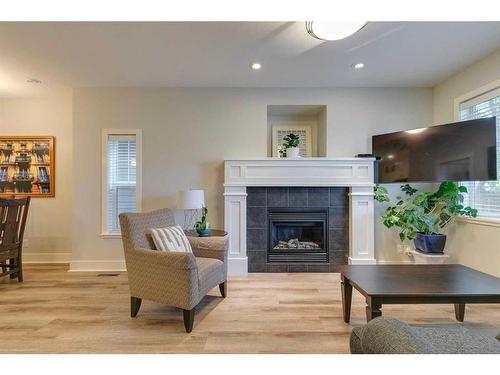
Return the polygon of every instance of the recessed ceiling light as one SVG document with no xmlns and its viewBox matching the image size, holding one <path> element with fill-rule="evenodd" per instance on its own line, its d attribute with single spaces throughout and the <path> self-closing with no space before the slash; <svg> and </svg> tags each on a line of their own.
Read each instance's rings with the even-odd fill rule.
<svg viewBox="0 0 500 375">
<path fill-rule="evenodd" d="M 338 40 L 343 39 L 355 33 L 365 26 L 368 23 L 365 21 L 354 21 L 332 22 L 306 21 L 306 31 L 312 36 L 317 39 L 328 41 Z"/>
<path fill-rule="evenodd" d="M 250 67 L 254 70 L 260 70 L 262 66 L 259 62 L 252 62 L 250 65 Z"/>
<path fill-rule="evenodd" d="M 27 83 L 36 84 L 41 84 L 42 82 L 41 80 L 34 78 L 29 78 L 27 81 Z"/>
<path fill-rule="evenodd" d="M 365 64 L 364 66 L 364 63 L 354 63 L 356 64 L 352 64 L 352 68 L 356 69 L 360 69 L 364 68 Z"/>
</svg>

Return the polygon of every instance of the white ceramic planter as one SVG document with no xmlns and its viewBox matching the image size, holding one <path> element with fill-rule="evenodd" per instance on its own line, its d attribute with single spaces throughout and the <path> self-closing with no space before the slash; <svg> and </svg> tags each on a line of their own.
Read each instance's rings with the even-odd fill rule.
<svg viewBox="0 0 500 375">
<path fill-rule="evenodd" d="M 289 158 L 298 158 L 300 157 L 299 152 L 300 154 L 300 148 L 298 147 L 291 147 L 286 149 L 286 157 Z"/>
</svg>

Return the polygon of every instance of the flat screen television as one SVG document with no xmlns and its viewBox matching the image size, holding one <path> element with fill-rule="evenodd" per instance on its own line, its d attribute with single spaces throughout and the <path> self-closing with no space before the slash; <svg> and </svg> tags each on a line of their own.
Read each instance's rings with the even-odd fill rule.
<svg viewBox="0 0 500 375">
<path fill-rule="evenodd" d="M 378 159 L 376 171 L 376 181 L 380 183 L 415 182 L 468 181 L 484 181 L 497 179 L 497 170 L 496 117 L 485 118 L 399 132 L 377 135 L 372 137 L 372 152 Z"/>
</svg>

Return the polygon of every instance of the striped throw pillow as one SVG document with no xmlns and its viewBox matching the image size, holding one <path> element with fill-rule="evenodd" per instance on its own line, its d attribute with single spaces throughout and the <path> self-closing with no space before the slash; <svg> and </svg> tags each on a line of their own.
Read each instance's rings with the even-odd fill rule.
<svg viewBox="0 0 500 375">
<path fill-rule="evenodd" d="M 188 240 L 182 229 L 179 225 L 172 226 L 163 228 L 155 228 L 149 229 L 146 233 L 151 235 L 154 243 L 157 250 L 164 251 L 181 252 L 188 253 L 192 253 L 192 249 Z"/>
</svg>

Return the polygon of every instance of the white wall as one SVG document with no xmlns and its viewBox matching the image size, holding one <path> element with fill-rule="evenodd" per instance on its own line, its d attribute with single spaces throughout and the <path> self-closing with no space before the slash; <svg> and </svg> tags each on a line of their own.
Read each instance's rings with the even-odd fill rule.
<svg viewBox="0 0 500 375">
<path fill-rule="evenodd" d="M 174 206 L 174 197 L 177 190 L 197 187 L 206 189 L 211 221 L 214 227 L 221 227 L 223 222 L 222 182 L 223 178 L 222 163 L 225 158 L 261 157 L 267 155 L 267 135 L 266 112 L 268 104 L 326 104 L 328 108 L 327 124 L 328 156 L 351 156 L 357 153 L 370 151 L 370 138 L 373 134 L 454 121 L 454 99 L 490 82 L 500 78 L 500 50 L 438 85 L 432 89 L 354 89 L 83 89 L 54 91 L 41 98 L 17 99 L 0 99 L 0 135 L 56 135 L 56 198 L 33 199 L 26 235 L 30 244 L 25 250 L 26 260 L 51 261 L 67 260 L 73 247 L 74 267 L 86 267 L 102 260 L 101 268 L 113 268 L 122 264 L 122 248 L 119 240 L 100 239 L 100 128 L 142 128 L 144 141 L 144 210 Z M 450 228 L 447 248 L 452 260 L 500 277 L 500 227 L 458 223 Z M 398 238 L 381 225 L 379 218 L 385 206 L 376 204 L 376 253 L 379 260 L 388 262 L 407 261 L 406 256 L 397 253 Z M 398 185 L 389 187 L 396 193 Z"/>
<path fill-rule="evenodd" d="M 433 90 L 434 111 L 434 124 L 444 124 L 454 121 L 454 102 L 455 98 L 459 97 L 500 78 L 500 49 L 494 53 L 470 66 L 464 70 L 435 86 Z"/>
<path fill-rule="evenodd" d="M 54 198 L 36 198 L 32 199 L 26 227 L 25 237 L 28 246 L 23 249 L 23 257 L 25 261 L 68 262 L 71 254 L 72 240 L 71 236 L 72 228 L 72 194 L 73 184 L 72 161 L 73 154 L 72 139 L 72 93 L 69 89 L 49 92 L 42 98 L 18 99 L 0 99 L 0 135 L 50 135 L 55 136 L 56 169 L 55 173 L 56 189 Z"/>
<path fill-rule="evenodd" d="M 73 257 L 72 268 L 114 268 L 123 264 L 121 240 L 100 238 L 100 133 L 102 128 L 143 128 L 143 210 L 149 210 L 162 207 L 173 207 L 177 190 L 192 188 L 205 188 L 210 221 L 215 228 L 223 226 L 223 160 L 229 158 L 262 157 L 267 156 L 267 105 L 308 105 L 327 104 L 328 157 L 352 156 L 358 153 L 370 152 L 371 134 L 425 126 L 432 123 L 432 90 L 419 88 L 349 89 L 221 89 L 214 88 L 191 89 L 76 89 L 73 96 L 74 146 L 74 161 L 75 179 L 73 199 Z M 384 243 L 385 238 L 378 238 L 377 246 L 387 259 L 399 259 L 395 251 L 397 242 Z"/>
<path fill-rule="evenodd" d="M 67 260 L 72 247 L 75 268 L 96 265 L 95 261 L 102 261 L 101 268 L 113 268 L 122 264 L 122 248 L 119 240 L 100 239 L 100 128 L 142 128 L 144 141 L 144 210 L 174 206 L 174 197 L 177 190 L 196 187 L 206 189 L 211 221 L 214 227 L 221 227 L 223 222 L 222 182 L 223 178 L 222 162 L 226 158 L 260 157 L 267 155 L 267 135 L 266 112 L 268 104 L 326 104 L 328 108 L 327 125 L 328 157 L 347 156 L 370 151 L 370 138 L 373 134 L 454 121 L 454 99 L 500 78 L 500 50 L 438 85 L 432 89 L 362 89 L 98 89 L 57 90 L 41 98 L 17 99 L 0 99 L 0 135 L 56 135 L 56 198 L 34 199 L 27 226 L 26 236 L 30 244 L 25 250 L 27 260 L 50 261 Z M 458 223 L 450 228 L 447 248 L 452 260 L 500 277 L 500 227 L 464 223 Z M 376 253 L 379 260 L 389 262 L 406 261 L 406 256 L 397 253 L 398 238 L 380 224 L 379 218 L 385 206 L 376 205 Z M 390 190 L 397 191 L 398 185 L 393 185 Z"/>
<path fill-rule="evenodd" d="M 500 276 L 500 226 L 489 226 L 467 223 L 459 223 L 451 228 L 446 248 L 452 262 L 460 263 L 493 275 Z M 454 122 L 454 100 L 491 82 L 500 79 L 500 50 L 478 62 L 434 87 L 433 93 L 434 99 L 434 123 L 439 124 Z"/>
<path fill-rule="evenodd" d="M 327 121 L 327 109 L 325 108 L 319 113 L 318 118 L 318 139 L 323 139 L 328 137 L 327 126 L 326 127 Z M 328 153 L 328 143 L 324 141 L 323 142 L 319 141 L 317 147 L 317 151 L 320 156 L 329 154 Z"/>
</svg>

